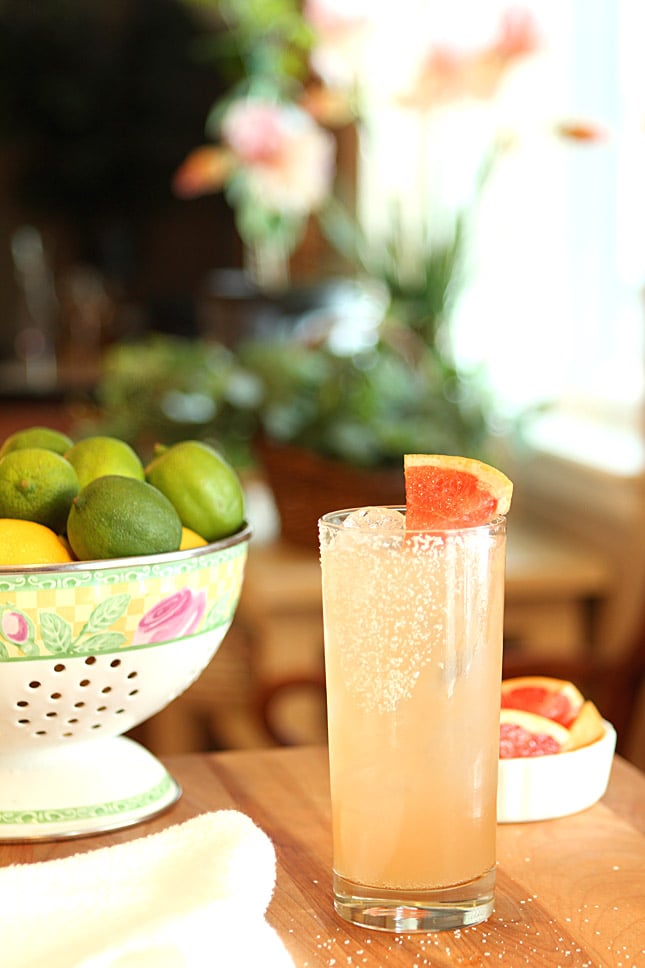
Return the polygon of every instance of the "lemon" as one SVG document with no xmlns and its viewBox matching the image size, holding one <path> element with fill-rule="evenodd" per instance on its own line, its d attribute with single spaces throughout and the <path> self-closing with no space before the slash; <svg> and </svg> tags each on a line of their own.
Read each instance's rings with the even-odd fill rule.
<svg viewBox="0 0 645 968">
<path fill-rule="evenodd" d="M 67 538 L 75 555 L 82 560 L 103 559 L 155 554 L 179 550 L 182 536 L 182 527 L 177 513 L 168 499 L 150 484 L 131 477 L 115 475 L 105 475 L 92 481 L 82 489 L 72 503 L 67 522 Z"/>
<path fill-rule="evenodd" d="M 180 546 L 180 551 L 207 545 L 207 541 L 195 532 L 188 528 L 182 526 L 182 538 Z"/>
<path fill-rule="evenodd" d="M 65 452 L 65 457 L 72 464 L 77 474 L 81 489 L 97 477 L 108 475 L 115 475 L 144 480 L 144 470 L 141 460 L 129 444 L 117 438 L 108 436 L 92 436 L 79 441 Z"/>
<path fill-rule="evenodd" d="M 4 565 L 39 565 L 71 562 L 73 559 L 64 541 L 54 532 L 45 526 L 32 521 L 2 518 L 0 522 L 0 568 Z"/>
<path fill-rule="evenodd" d="M 67 517 L 72 500 L 79 491 L 79 484 L 75 470 L 64 457 L 53 451 L 42 448 L 25 448 L 11 451 L 0 459 L 0 517 L 21 519 L 38 522 L 60 533 L 64 532 Z"/>
<path fill-rule="evenodd" d="M 244 521 L 244 497 L 242 487 L 236 472 L 214 448 L 200 441 L 188 440 L 173 445 L 154 458 L 146 468 L 146 479 L 163 493 L 170 500 L 177 511 L 183 525 L 201 535 L 208 543 L 234 533 Z"/>
<path fill-rule="evenodd" d="M 0 448 L 0 458 L 10 451 L 27 448 L 41 448 L 53 451 L 63 456 L 72 445 L 72 440 L 66 434 L 48 427 L 36 426 L 17 431 L 6 438 Z"/>
</svg>

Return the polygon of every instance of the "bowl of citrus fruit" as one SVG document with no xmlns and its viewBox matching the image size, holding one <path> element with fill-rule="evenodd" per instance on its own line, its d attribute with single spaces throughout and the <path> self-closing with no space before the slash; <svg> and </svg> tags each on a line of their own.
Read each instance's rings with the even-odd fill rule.
<svg viewBox="0 0 645 968">
<path fill-rule="evenodd" d="M 51 427 L 33 427 L 11 434 L 0 447 L 0 840 L 39 839 L 79 836 L 135 823 L 163 810 L 182 793 L 163 765 L 145 748 L 124 734 L 165 707 L 197 678 L 215 654 L 233 620 L 242 586 L 250 532 L 244 516 L 244 494 L 238 475 L 217 450 L 203 442 L 190 440 L 157 449 L 146 466 L 129 445 L 115 437 L 95 436 L 75 441 Z"/>
<path fill-rule="evenodd" d="M 575 684 L 567 680 L 535 675 L 505 679 L 502 683 L 498 801 L 498 822 L 522 822 L 551 819 L 575 813 L 590 807 L 602 797 L 607 787 L 616 743 L 616 733 L 613 726 L 603 718 L 593 702 L 585 698 Z"/>
</svg>

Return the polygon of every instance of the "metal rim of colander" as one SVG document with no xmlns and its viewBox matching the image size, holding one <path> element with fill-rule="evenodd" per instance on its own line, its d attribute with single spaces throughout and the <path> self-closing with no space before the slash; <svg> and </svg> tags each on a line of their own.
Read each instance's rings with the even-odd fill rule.
<svg viewBox="0 0 645 968">
<path fill-rule="evenodd" d="M 240 529 L 231 535 L 206 545 L 179 551 L 156 554 L 104 559 L 81 560 L 54 564 L 28 565 L 0 565 L 0 574 L 21 575 L 19 574 L 63 573 L 93 570 L 121 569 L 125 567 L 153 565 L 185 560 L 212 554 L 250 540 L 252 528 L 246 521 Z"/>
</svg>

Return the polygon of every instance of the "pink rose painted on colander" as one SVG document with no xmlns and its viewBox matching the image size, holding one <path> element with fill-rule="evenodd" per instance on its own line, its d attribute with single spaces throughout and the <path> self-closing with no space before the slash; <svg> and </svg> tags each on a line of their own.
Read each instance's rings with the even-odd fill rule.
<svg viewBox="0 0 645 968">
<path fill-rule="evenodd" d="M 2 615 L 1 624 L 2 632 L 7 639 L 13 643 L 19 645 L 23 644 L 29 637 L 29 627 L 28 622 L 25 616 L 19 612 L 11 611 L 7 611 Z"/>
<path fill-rule="evenodd" d="M 194 632 L 202 619 L 206 606 L 206 594 L 204 590 L 197 592 L 185 588 L 162 600 L 145 614 L 139 622 L 133 640 L 133 644 L 140 644 L 173 640 L 186 636 Z"/>
</svg>

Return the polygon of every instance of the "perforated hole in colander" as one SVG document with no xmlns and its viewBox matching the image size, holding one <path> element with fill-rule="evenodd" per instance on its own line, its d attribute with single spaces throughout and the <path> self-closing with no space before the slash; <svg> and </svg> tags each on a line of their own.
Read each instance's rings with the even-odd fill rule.
<svg viewBox="0 0 645 968">
<path fill-rule="evenodd" d="M 89 656 L 81 660 L 59 661 L 49 667 L 48 672 L 54 672 L 57 681 L 53 689 L 48 676 L 41 680 L 31 676 L 24 685 L 23 694 L 15 703 L 15 725 L 32 736 L 66 739 L 106 728 L 111 733 L 115 732 L 116 720 L 127 712 L 128 706 L 140 692 L 135 682 L 140 672 L 122 658 Z"/>
</svg>

